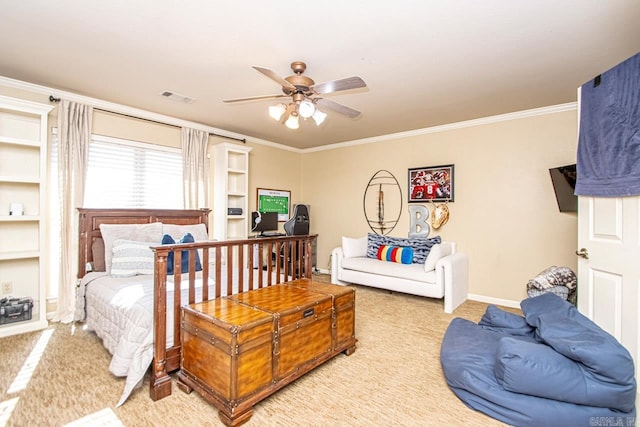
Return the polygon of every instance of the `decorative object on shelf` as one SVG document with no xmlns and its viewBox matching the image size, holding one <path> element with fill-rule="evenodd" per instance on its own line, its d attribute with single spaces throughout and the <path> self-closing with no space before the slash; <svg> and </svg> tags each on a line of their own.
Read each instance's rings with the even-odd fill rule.
<svg viewBox="0 0 640 427">
<path fill-rule="evenodd" d="M 438 229 L 442 226 L 447 223 L 450 213 L 447 205 L 448 201 L 436 205 L 432 200 L 431 203 L 434 206 L 433 213 L 431 220 L 431 224 L 434 229 Z"/>
<path fill-rule="evenodd" d="M 369 226 L 374 233 L 383 235 L 387 234 L 393 230 L 399 220 L 402 209 L 402 193 L 401 188 L 395 176 L 386 170 L 380 170 L 373 175 L 366 188 L 363 199 L 363 205 L 365 217 Z"/>
<path fill-rule="evenodd" d="M 269 115 L 275 120 L 285 124 L 289 129 L 298 129 L 300 116 L 304 119 L 312 118 L 318 127 L 325 119 L 327 114 L 317 108 L 329 109 L 352 118 L 358 117 L 361 113 L 356 110 L 333 101 L 317 96 L 335 92 L 366 87 L 366 83 L 361 78 L 356 76 L 339 79 L 317 84 L 309 77 L 303 74 L 306 69 L 306 64 L 301 61 L 291 62 L 291 68 L 294 74 L 283 78 L 273 71 L 267 68 L 256 66 L 251 67 L 281 85 L 283 94 L 229 99 L 222 101 L 227 103 L 276 98 L 292 98 L 288 104 L 280 103 L 269 107 Z"/>
<path fill-rule="evenodd" d="M 289 220 L 290 211 L 291 195 L 291 191 L 257 188 L 257 197 L 256 204 L 258 212 L 278 212 L 278 222 L 284 222 Z"/>
<path fill-rule="evenodd" d="M 431 201 L 437 202 L 454 201 L 454 164 L 446 165 L 412 168 L 408 170 L 408 185 L 409 203 Z"/>
<path fill-rule="evenodd" d="M 409 205 L 410 224 L 408 236 L 410 238 L 427 238 L 430 232 L 430 227 L 428 221 L 429 221 L 430 213 L 427 207 L 422 205 Z"/>
<path fill-rule="evenodd" d="M 20 216 L 24 215 L 24 207 L 22 203 L 11 203 L 10 206 L 10 210 L 9 215 L 16 216 Z"/>
</svg>

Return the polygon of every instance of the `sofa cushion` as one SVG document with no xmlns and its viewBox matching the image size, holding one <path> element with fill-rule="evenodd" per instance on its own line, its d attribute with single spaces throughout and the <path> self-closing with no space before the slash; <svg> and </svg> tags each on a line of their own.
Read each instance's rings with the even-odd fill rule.
<svg viewBox="0 0 640 427">
<path fill-rule="evenodd" d="M 451 242 L 443 242 L 434 245 L 431 248 L 425 262 L 424 267 L 425 271 L 428 272 L 435 269 L 437 261 L 446 256 L 450 255 L 453 251 L 453 246 Z"/>
<path fill-rule="evenodd" d="M 384 261 L 406 264 L 411 264 L 413 257 L 413 252 L 412 248 L 408 247 L 391 246 L 387 245 L 380 245 L 378 252 L 377 259 Z"/>
<path fill-rule="evenodd" d="M 402 264 L 386 262 L 366 257 L 357 257 L 353 258 L 345 258 L 342 262 L 342 268 L 348 270 L 353 270 L 382 276 L 386 276 L 400 278 L 433 284 L 436 280 L 435 271 L 425 272 L 423 266 L 419 264 Z"/>
<path fill-rule="evenodd" d="M 367 237 L 357 238 L 353 238 L 342 236 L 342 247 L 343 253 L 345 258 L 361 257 L 365 257 L 367 252 Z"/>
<path fill-rule="evenodd" d="M 383 245 L 410 247 L 413 249 L 414 254 L 413 259 L 413 263 L 420 264 L 424 264 L 431 248 L 436 244 L 441 242 L 440 236 L 436 236 L 432 238 L 401 238 L 369 233 L 367 237 L 368 241 L 367 246 L 367 257 L 370 258 L 376 259 L 379 247 Z"/>
</svg>

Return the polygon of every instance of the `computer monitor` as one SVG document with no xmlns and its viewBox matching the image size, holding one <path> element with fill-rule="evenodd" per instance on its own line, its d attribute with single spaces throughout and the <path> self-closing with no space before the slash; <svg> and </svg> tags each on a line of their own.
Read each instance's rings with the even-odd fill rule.
<svg viewBox="0 0 640 427">
<path fill-rule="evenodd" d="M 259 212 L 253 211 L 251 217 L 251 232 L 259 232 L 261 235 L 265 232 L 274 231 L 278 230 L 278 212 Z"/>
</svg>

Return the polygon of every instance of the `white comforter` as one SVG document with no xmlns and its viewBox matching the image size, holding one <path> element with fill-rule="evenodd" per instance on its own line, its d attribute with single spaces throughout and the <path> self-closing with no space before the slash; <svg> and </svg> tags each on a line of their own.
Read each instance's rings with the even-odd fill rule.
<svg viewBox="0 0 640 427">
<path fill-rule="evenodd" d="M 106 348 L 113 356 L 109 369 L 113 375 L 126 377 L 125 389 L 116 406 L 122 405 L 134 389 L 140 385 L 153 357 L 153 275 L 142 275 L 125 278 L 114 278 L 103 272 L 88 273 L 80 282 L 76 303 L 76 320 L 85 321 L 87 328 L 94 331 L 103 341 Z M 173 276 L 167 276 L 167 347 L 173 344 Z M 201 300 L 202 283 L 201 272 L 196 278 L 196 301 Z M 188 281 L 183 279 L 181 301 L 184 305 L 188 300 Z M 214 294 L 214 281 L 210 278 L 208 282 L 210 295 Z M 227 295 L 226 278 L 223 279 L 222 295 Z M 237 293 L 237 285 L 234 285 L 233 293 Z M 249 289 L 245 283 L 244 289 Z"/>
</svg>

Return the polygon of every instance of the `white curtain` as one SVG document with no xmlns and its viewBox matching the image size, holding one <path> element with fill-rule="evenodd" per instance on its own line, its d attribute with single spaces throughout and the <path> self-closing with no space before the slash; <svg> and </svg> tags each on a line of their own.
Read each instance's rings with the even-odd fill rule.
<svg viewBox="0 0 640 427">
<path fill-rule="evenodd" d="M 183 159 L 183 179 L 184 189 L 183 193 L 185 209 L 196 209 L 208 207 L 208 170 L 207 147 L 209 134 L 207 132 L 183 127 L 181 135 Z"/>
<path fill-rule="evenodd" d="M 93 108 L 82 104 L 61 100 L 58 113 L 58 182 L 60 203 L 61 241 L 60 279 L 56 314 L 53 320 L 67 323 L 73 320 L 77 274 L 78 246 L 78 213 L 76 209 L 82 206 L 83 202 L 86 171 L 87 167 L 89 146 L 92 132 L 92 118 Z"/>
</svg>

